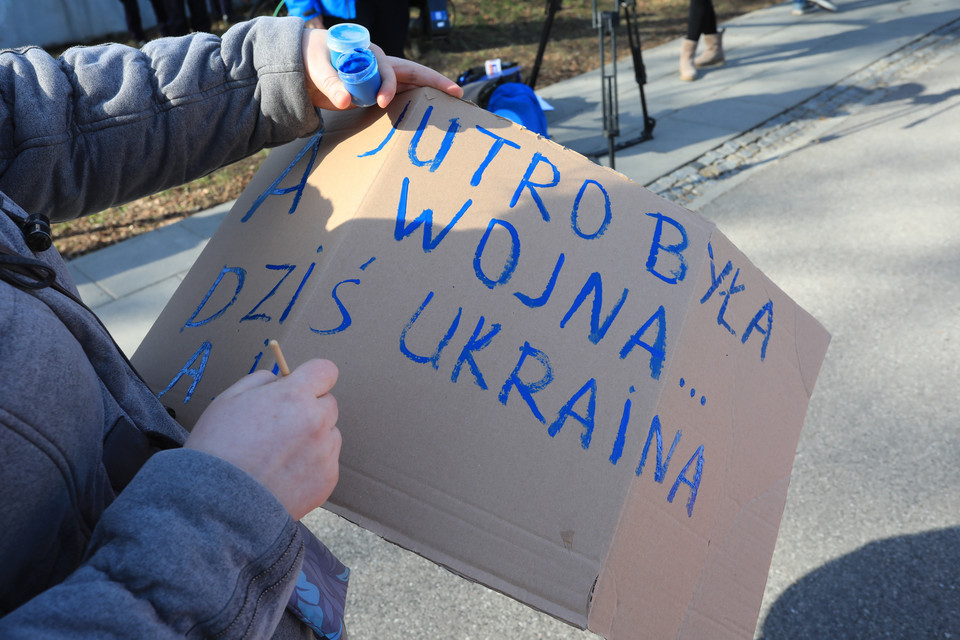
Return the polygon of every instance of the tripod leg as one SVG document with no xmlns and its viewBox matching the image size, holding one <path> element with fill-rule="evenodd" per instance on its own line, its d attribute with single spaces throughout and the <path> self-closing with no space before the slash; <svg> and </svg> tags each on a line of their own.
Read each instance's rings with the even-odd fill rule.
<svg viewBox="0 0 960 640">
<path fill-rule="evenodd" d="M 616 30 L 619 19 L 619 12 L 603 12 L 598 23 L 598 31 L 600 48 L 603 118 L 603 134 L 608 140 L 610 167 L 615 169 L 615 139 L 619 134 L 619 111 L 617 90 L 616 49 Z M 605 62 L 605 34 L 609 34 L 611 46 L 611 70 L 608 72 Z"/>
<path fill-rule="evenodd" d="M 550 35 L 556 12 L 561 9 L 562 0 L 548 0 L 547 13 L 547 17 L 544 24 L 538 49 L 528 85 L 531 89 L 535 88 L 546 46 Z"/>
<path fill-rule="evenodd" d="M 638 85 L 644 123 L 644 128 L 640 138 L 641 142 L 652 138 L 655 120 L 649 116 L 645 97 L 644 86 L 646 82 L 646 72 L 642 58 L 640 34 L 637 21 L 635 1 L 625 2 L 620 3 L 624 10 L 630 47 L 631 50 L 636 81 Z"/>
</svg>

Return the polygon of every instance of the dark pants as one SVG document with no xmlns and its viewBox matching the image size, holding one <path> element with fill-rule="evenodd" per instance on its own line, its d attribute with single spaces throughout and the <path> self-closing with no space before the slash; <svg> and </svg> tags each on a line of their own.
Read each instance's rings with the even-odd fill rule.
<svg viewBox="0 0 960 640">
<path fill-rule="evenodd" d="M 218 16 L 232 16 L 232 0 L 209 0 L 210 4 L 210 14 Z"/>
<path fill-rule="evenodd" d="M 690 0 L 688 22 L 687 38 L 694 41 L 698 40 L 701 34 L 713 34 L 717 33 L 717 24 L 715 11 L 711 0 Z"/>
<path fill-rule="evenodd" d="M 356 0 L 357 22 L 368 28 L 371 34 L 371 40 L 382 48 L 389 55 L 404 58 L 404 46 L 406 41 L 409 24 L 409 0 Z"/>
<path fill-rule="evenodd" d="M 127 29 L 131 37 L 137 41 L 146 41 L 146 36 L 142 24 L 141 14 L 139 7 L 138 0 L 120 0 L 124 9 Z"/>
<path fill-rule="evenodd" d="M 167 26 L 168 18 L 166 8 L 165 0 L 150 0 L 154 13 L 156 17 L 158 30 L 161 37 L 170 35 L 167 31 Z"/>
<path fill-rule="evenodd" d="M 209 32 L 212 26 L 209 15 L 206 0 L 185 0 L 190 12 L 189 25 L 187 20 L 186 9 L 184 0 L 166 0 L 165 7 L 167 16 L 166 29 L 167 35 L 176 36 L 185 35 L 191 30 L 201 32 Z"/>
</svg>

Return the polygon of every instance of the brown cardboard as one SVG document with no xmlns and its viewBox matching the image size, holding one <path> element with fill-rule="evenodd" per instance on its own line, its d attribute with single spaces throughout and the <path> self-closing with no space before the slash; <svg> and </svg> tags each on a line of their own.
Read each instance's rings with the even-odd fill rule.
<svg viewBox="0 0 960 640">
<path fill-rule="evenodd" d="M 343 127 L 330 126 L 319 147 L 306 140 L 274 151 L 211 241 L 134 356 L 136 367 L 188 427 L 214 395 L 250 370 L 275 366 L 265 341 L 279 339 L 291 368 L 311 357 L 330 357 L 341 369 L 336 395 L 344 438 L 341 479 L 328 507 L 387 539 L 566 621 L 611 638 L 750 638 L 754 630 L 804 415 L 830 337 L 824 329 L 754 267 L 711 223 L 571 151 L 464 102 L 424 89 L 401 95 L 387 111 L 353 112 Z M 413 225 L 432 216 L 432 227 Z"/>
</svg>

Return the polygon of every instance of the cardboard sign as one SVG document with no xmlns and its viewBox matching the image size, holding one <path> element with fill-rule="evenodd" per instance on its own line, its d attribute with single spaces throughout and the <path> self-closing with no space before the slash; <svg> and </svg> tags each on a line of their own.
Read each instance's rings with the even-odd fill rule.
<svg viewBox="0 0 960 640">
<path fill-rule="evenodd" d="M 328 508 L 398 544 L 559 618 L 611 638 L 751 638 L 756 622 L 803 418 L 830 337 L 823 328 L 763 275 L 707 221 L 569 150 L 460 100 L 424 88 L 398 97 L 387 111 L 358 112 L 348 127 L 274 151 L 203 253 L 133 358 L 143 375 L 188 427 L 218 392 L 253 369 L 276 367 L 266 341 L 279 339 L 291 368 L 311 357 L 331 358 L 342 371 L 336 390 L 344 439 L 341 479 Z"/>
</svg>

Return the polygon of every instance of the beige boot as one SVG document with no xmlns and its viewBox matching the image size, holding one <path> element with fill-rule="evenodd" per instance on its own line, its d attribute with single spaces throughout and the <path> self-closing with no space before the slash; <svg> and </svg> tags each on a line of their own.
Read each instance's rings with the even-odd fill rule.
<svg viewBox="0 0 960 640">
<path fill-rule="evenodd" d="M 705 49 L 702 54 L 696 57 L 694 61 L 695 67 L 700 68 L 715 65 L 722 65 L 725 61 L 724 53 L 722 47 L 722 41 L 723 29 L 715 34 L 705 34 L 703 37 L 705 45 Z"/>
<path fill-rule="evenodd" d="M 692 81 L 696 79 L 698 74 L 697 70 L 694 64 L 694 55 L 697 44 L 696 40 L 684 39 L 682 42 L 679 66 L 680 76 L 683 81 Z"/>
</svg>

